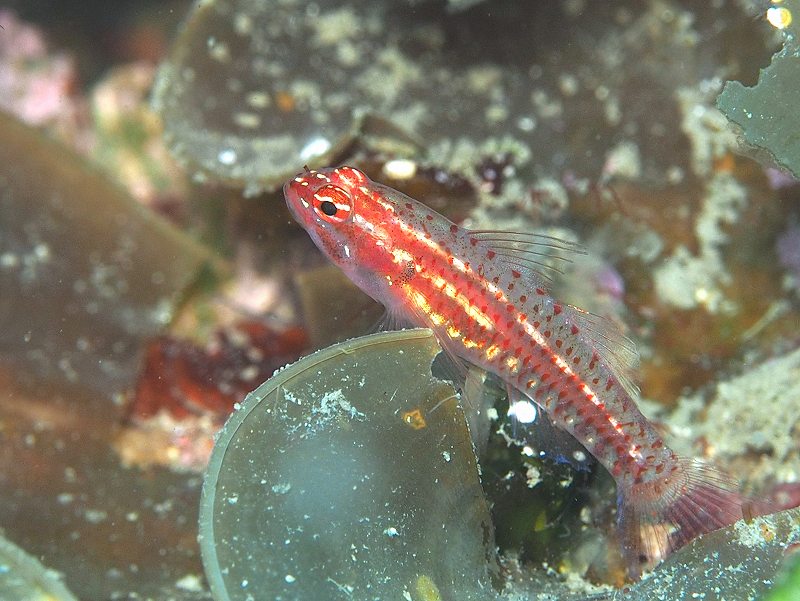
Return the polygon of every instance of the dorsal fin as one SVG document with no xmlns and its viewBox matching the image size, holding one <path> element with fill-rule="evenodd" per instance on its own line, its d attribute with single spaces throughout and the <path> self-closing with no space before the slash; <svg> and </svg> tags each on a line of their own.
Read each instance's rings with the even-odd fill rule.
<svg viewBox="0 0 800 601">
<path fill-rule="evenodd" d="M 601 316 L 585 311 L 572 305 L 566 305 L 565 310 L 568 314 L 568 320 L 580 330 L 580 336 L 598 352 L 628 394 L 635 398 L 639 395 L 639 390 L 634 381 L 639 363 L 639 356 L 635 343 L 621 332 L 619 328 L 610 320 Z"/>
<path fill-rule="evenodd" d="M 516 232 L 499 230 L 470 230 L 469 235 L 484 244 L 496 253 L 497 260 L 511 268 L 533 276 L 535 280 L 542 280 L 551 285 L 555 277 L 563 274 L 561 267 L 572 262 L 571 255 L 587 253 L 581 245 L 555 237 L 541 234 Z M 537 287 L 541 283 L 536 281 Z"/>
</svg>

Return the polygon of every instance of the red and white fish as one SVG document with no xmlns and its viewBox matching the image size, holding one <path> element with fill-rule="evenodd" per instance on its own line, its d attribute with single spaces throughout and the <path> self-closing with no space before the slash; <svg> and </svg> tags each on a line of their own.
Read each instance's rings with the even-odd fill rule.
<svg viewBox="0 0 800 601">
<path fill-rule="evenodd" d="M 519 396 L 527 397 L 546 412 L 555 424 L 572 434 L 611 473 L 617 483 L 620 532 L 631 574 L 638 575 L 640 558 L 664 555 L 653 541 L 666 541 L 667 549 L 676 549 L 699 535 L 728 525 L 743 517 L 743 499 L 732 480 L 711 468 L 673 452 L 636 406 L 626 370 L 635 351 L 629 341 L 599 319 L 550 296 L 546 271 L 540 256 L 554 248 L 564 250 L 570 245 L 545 236 L 499 231 L 470 231 L 455 224 L 426 206 L 393 189 L 374 182 L 352 166 L 306 171 L 286 183 L 283 190 L 290 210 L 318 246 L 359 287 L 394 313 L 419 326 L 431 328 L 444 348 L 453 355 L 497 375 Z"/>
</svg>

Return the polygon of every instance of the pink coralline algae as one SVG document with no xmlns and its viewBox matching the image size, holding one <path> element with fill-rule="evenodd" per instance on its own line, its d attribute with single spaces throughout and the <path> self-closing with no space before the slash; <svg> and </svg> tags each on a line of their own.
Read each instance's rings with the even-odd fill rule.
<svg viewBox="0 0 800 601">
<path fill-rule="evenodd" d="M 0 26 L 3 34 L 0 38 L 0 108 L 33 126 L 51 126 L 71 139 L 79 129 L 78 124 L 86 118 L 86 109 L 76 93 L 78 76 L 74 61 L 69 55 L 62 53 L 49 53 L 45 40 L 39 30 L 22 22 L 10 10 L 0 10 Z"/>
</svg>

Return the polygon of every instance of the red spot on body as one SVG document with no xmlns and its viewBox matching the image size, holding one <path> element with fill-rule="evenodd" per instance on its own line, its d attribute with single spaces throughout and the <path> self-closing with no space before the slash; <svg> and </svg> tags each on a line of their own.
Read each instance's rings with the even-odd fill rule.
<svg viewBox="0 0 800 601">
<path fill-rule="evenodd" d="M 474 238 L 470 238 L 470 243 L 473 247 L 477 245 L 478 241 L 477 239 L 473 237 Z"/>
<path fill-rule="evenodd" d="M 543 333 L 543 336 L 547 338 L 550 338 L 552 334 L 553 333 L 549 330 L 545 330 Z"/>
<path fill-rule="evenodd" d="M 496 255 L 495 251 L 491 250 L 489 250 L 486 255 L 489 260 L 493 259 Z"/>
<path fill-rule="evenodd" d="M 512 312 L 516 310 L 516 307 L 512 304 L 508 303 L 506 307 L 507 312 Z"/>
<path fill-rule="evenodd" d="M 405 205 L 406 209 L 411 210 L 413 209 L 413 205 L 412 204 L 407 202 Z"/>
<path fill-rule="evenodd" d="M 516 270 L 511 270 L 511 273 L 513 277 L 517 279 L 521 277 L 521 272 L 520 272 Z"/>
<path fill-rule="evenodd" d="M 576 365 L 580 364 L 581 360 L 581 357 L 579 356 L 575 356 L 573 359 L 573 364 Z"/>
<path fill-rule="evenodd" d="M 563 344 L 562 340 L 561 339 L 557 339 L 555 342 L 555 344 L 557 348 L 561 348 Z"/>
<path fill-rule="evenodd" d="M 579 333 L 579 329 L 574 325 L 572 325 L 571 328 L 571 332 L 573 335 L 577 335 Z"/>
<path fill-rule="evenodd" d="M 451 224 L 450 228 L 450 232 L 455 234 L 456 233 L 457 233 L 459 229 L 457 225 L 453 224 Z"/>
<path fill-rule="evenodd" d="M 541 295 L 540 296 L 545 294 L 545 292 L 544 290 L 540 288 L 536 288 L 535 291 L 537 295 Z"/>
<path fill-rule="evenodd" d="M 562 308 L 561 305 L 557 304 L 556 303 L 553 307 L 553 311 L 554 315 L 558 315 L 562 312 Z"/>
<path fill-rule="evenodd" d="M 429 214 L 426 214 L 425 216 L 428 221 L 432 221 L 433 220 L 433 216 Z"/>
</svg>

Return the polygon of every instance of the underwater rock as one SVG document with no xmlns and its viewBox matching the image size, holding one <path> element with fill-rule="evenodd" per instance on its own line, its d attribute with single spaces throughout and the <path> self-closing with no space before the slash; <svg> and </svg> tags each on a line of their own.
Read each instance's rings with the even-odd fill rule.
<svg viewBox="0 0 800 601">
<path fill-rule="evenodd" d="M 202 571 L 196 539 L 197 507 L 200 494 L 199 477 L 157 468 L 146 470 L 124 468 L 110 446 L 119 425 L 120 408 L 113 405 L 108 397 L 84 384 L 39 380 L 33 383 L 18 380 L 19 372 L 0 361 L 0 524 L 5 535 L 63 576 L 63 581 L 80 600 L 130 599 L 173 599 L 177 601 L 205 601 L 210 597 L 202 584 Z M 191 590 L 186 589 L 193 576 L 198 585 Z M 0 595 L 0 600 L 17 601 L 18 597 Z"/>
<path fill-rule="evenodd" d="M 541 172 L 555 178 L 567 170 L 596 177 L 602 172 L 608 151 L 623 142 L 639 148 L 641 177 L 663 182 L 676 161 L 685 172 L 689 167 L 682 133 L 671 125 L 679 119 L 672 91 L 717 75 L 716 67 L 703 61 L 711 53 L 718 63 L 747 68 L 749 58 L 728 59 L 729 47 L 703 31 L 739 31 L 753 26 L 742 12 L 713 9 L 695 14 L 669 2 L 632 3 L 530 2 L 523 0 L 487 3 L 461 11 L 448 10 L 444 2 L 423 2 L 410 11 L 407 4 L 381 0 L 329 0 L 309 5 L 299 1 L 214 0 L 196 4 L 159 74 L 153 99 L 164 121 L 170 148 L 201 179 L 223 180 L 253 193 L 274 188 L 306 164 L 313 168 L 343 159 L 363 137 L 369 121 L 379 120 L 396 131 L 396 146 L 379 145 L 379 151 L 394 157 L 411 154 L 425 164 L 443 167 L 482 183 L 474 171 L 488 157 L 475 149 L 514 149 L 517 167 L 532 172 L 532 156 Z"/>
<path fill-rule="evenodd" d="M 769 591 L 783 565 L 787 550 L 800 542 L 800 510 L 791 510 L 772 515 L 756 518 L 750 523 L 740 521 L 730 527 L 705 535 L 666 560 L 652 573 L 640 582 L 623 590 L 621 594 L 612 594 L 602 599 L 633 601 L 673 601 L 677 599 L 702 599 L 706 601 L 758 601 Z"/>
<path fill-rule="evenodd" d="M 297 359 L 309 345 L 304 329 L 295 327 L 280 331 L 258 321 L 241 321 L 215 331 L 205 349 L 188 340 L 178 339 L 164 334 L 148 344 L 139 378 L 128 409 L 131 417 L 138 420 L 152 417 L 162 410 L 179 419 L 193 415 L 207 415 L 219 423 L 224 421 L 238 402 L 260 382 L 264 381 L 278 368 Z"/>
<path fill-rule="evenodd" d="M 738 465 L 737 473 L 741 473 L 751 487 L 761 488 L 771 480 L 782 482 L 797 482 L 800 478 L 800 447 L 797 442 L 800 437 L 800 349 L 771 359 L 747 370 L 744 374 L 717 384 L 713 397 L 705 410 L 705 420 L 690 419 L 693 437 L 704 439 L 708 454 L 721 460 L 727 465 Z"/>
<path fill-rule="evenodd" d="M 163 140 L 163 127 L 160 119 L 150 106 L 149 97 L 155 74 L 155 67 L 148 63 L 139 62 L 113 68 L 91 91 L 91 104 L 95 142 L 91 152 L 92 159 L 102 166 L 110 179 L 118 182 L 138 201 L 150 207 L 157 213 L 175 218 L 187 210 L 183 206 L 190 194 L 187 176 L 170 155 Z"/>
</svg>

